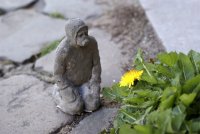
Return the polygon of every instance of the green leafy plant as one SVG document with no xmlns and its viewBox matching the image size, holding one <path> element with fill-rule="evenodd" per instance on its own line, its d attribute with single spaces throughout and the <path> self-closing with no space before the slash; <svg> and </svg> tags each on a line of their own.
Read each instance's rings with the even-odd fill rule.
<svg viewBox="0 0 200 134">
<path fill-rule="evenodd" d="M 122 105 L 114 121 L 114 127 L 110 133 L 115 134 L 115 133 L 124 134 L 192 134 L 196 134 L 200 133 L 200 53 L 196 52 L 192 50 L 186 55 L 182 53 L 171 52 L 169 53 L 165 52 L 157 55 L 157 59 L 155 61 L 147 62 L 143 60 L 142 53 L 139 49 L 134 62 L 134 68 L 137 70 L 143 70 L 140 80 L 134 85 L 130 87 L 120 87 L 120 84 L 117 83 L 110 88 L 104 88 L 103 93 L 104 97 L 120 102 Z"/>
</svg>

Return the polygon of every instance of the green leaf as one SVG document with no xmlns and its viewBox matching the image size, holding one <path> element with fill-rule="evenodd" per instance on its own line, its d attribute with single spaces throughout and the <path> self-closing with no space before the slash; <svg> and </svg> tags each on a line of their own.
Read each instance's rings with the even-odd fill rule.
<svg viewBox="0 0 200 134">
<path fill-rule="evenodd" d="M 170 69 L 165 66 L 159 64 L 159 65 L 156 66 L 156 71 L 157 69 L 158 73 L 160 73 L 168 77 L 169 78 L 175 77 L 174 76 L 174 75 L 170 70 Z"/>
<path fill-rule="evenodd" d="M 194 75 L 195 71 L 194 68 L 191 61 L 190 61 L 189 57 L 182 53 L 180 53 L 179 56 L 179 65 L 183 73 L 183 76 L 184 80 L 187 80 L 193 77 L 194 77 L 195 73 Z"/>
<path fill-rule="evenodd" d="M 102 131 L 101 132 L 100 134 L 106 134 L 106 130 L 105 129 Z"/>
<path fill-rule="evenodd" d="M 200 74 L 186 81 L 183 87 L 183 92 L 186 93 L 191 93 L 196 86 L 200 83 Z"/>
<path fill-rule="evenodd" d="M 171 86 L 180 87 L 181 85 L 180 80 L 181 82 L 181 73 L 180 72 L 176 72 L 175 75 L 175 77 L 171 79 Z"/>
<path fill-rule="evenodd" d="M 163 93 L 163 95 L 161 99 L 161 102 L 159 106 L 159 109 L 162 111 L 172 107 L 174 104 L 174 100 L 175 102 L 177 88 L 173 87 L 169 87 L 165 89 Z"/>
<path fill-rule="evenodd" d="M 135 105 L 137 104 L 134 105 L 130 104 L 125 104 L 120 108 L 128 108 L 126 107 L 132 108 L 143 109 L 151 106 L 154 105 L 155 101 L 147 101 L 140 104 Z"/>
<path fill-rule="evenodd" d="M 111 100 L 116 100 L 117 98 L 117 94 L 116 96 L 115 92 L 111 91 L 111 88 L 103 88 L 102 92 L 104 97 Z"/>
<path fill-rule="evenodd" d="M 151 71 L 153 70 L 151 65 L 150 67 L 150 65 L 146 63 L 142 63 L 143 67 L 145 71 L 143 75 L 142 74 L 142 78 L 143 80 L 145 76 L 145 80 L 150 83 L 152 84 L 156 84 L 157 82 L 157 81 L 152 72 Z"/>
<path fill-rule="evenodd" d="M 134 63 L 139 62 L 139 63 L 143 63 L 144 62 L 141 49 L 138 49 L 136 56 L 134 60 Z"/>
<path fill-rule="evenodd" d="M 151 106 L 146 109 L 144 114 L 142 114 L 142 116 L 138 118 L 139 119 L 134 122 L 136 124 L 140 124 L 144 125 L 145 124 L 145 120 L 146 118 L 153 108 L 153 106 Z"/>
<path fill-rule="evenodd" d="M 110 129 L 110 134 L 115 134 L 115 129 L 113 128 Z"/>
<path fill-rule="evenodd" d="M 121 126 L 127 123 L 125 122 L 121 119 L 125 116 L 121 113 L 119 111 L 118 113 L 115 117 L 113 124 L 114 128 L 117 129 Z"/>
<path fill-rule="evenodd" d="M 142 77 L 141 79 L 148 82 L 152 84 L 156 84 L 157 82 L 157 81 L 152 72 L 151 71 L 155 69 L 153 64 L 148 63 L 144 62 L 144 60 L 142 56 L 142 51 L 139 49 L 134 62 L 136 64 L 136 68 L 142 70 L 140 69 L 144 70 L 143 75 L 142 73 Z"/>
<path fill-rule="evenodd" d="M 156 78 L 153 76 L 153 74 L 150 73 L 149 71 L 148 72 L 146 70 L 143 73 L 141 78 L 141 80 L 143 80 L 151 84 L 156 84 L 157 82 Z M 148 70 L 148 69 L 147 69 Z"/>
<path fill-rule="evenodd" d="M 196 52 L 192 50 L 191 50 L 188 55 L 192 62 L 196 72 L 196 74 L 199 74 L 200 72 L 200 53 Z"/>
<path fill-rule="evenodd" d="M 200 131 L 200 121 L 194 121 L 190 120 L 192 121 L 187 122 L 187 125 L 189 129 L 190 133 L 199 133 Z"/>
<path fill-rule="evenodd" d="M 126 87 L 120 87 L 118 83 L 116 84 L 115 84 L 110 88 L 108 87 L 104 87 L 102 93 L 103 91 L 103 96 L 109 99 L 119 101 L 121 102 L 123 98 L 127 97 L 129 95 L 130 91 L 131 90 Z"/>
<path fill-rule="evenodd" d="M 159 104 L 159 109 L 162 111 L 172 107 L 174 103 L 175 99 L 175 97 L 176 96 L 172 95 L 170 97 L 162 101 L 160 105 Z"/>
<path fill-rule="evenodd" d="M 181 107 L 183 106 L 178 106 L 180 105 L 176 106 L 177 107 L 173 108 L 172 113 L 172 126 L 175 131 L 179 131 L 181 127 L 181 126 L 183 123 L 185 119 L 186 115 L 184 113 L 183 109 Z"/>
<path fill-rule="evenodd" d="M 133 93 L 136 94 L 141 97 L 145 97 L 149 95 L 151 92 L 151 90 L 147 89 L 142 89 L 142 88 L 139 90 L 134 90 Z"/>
<path fill-rule="evenodd" d="M 146 126 L 142 125 L 135 125 L 134 128 L 136 130 L 137 134 L 153 134 L 152 131 L 152 127 L 150 126 L 144 125 Z"/>
<path fill-rule="evenodd" d="M 157 56 L 161 63 L 163 63 L 171 67 L 175 65 L 177 63 L 179 56 L 176 52 L 172 52 L 168 53 L 161 53 L 157 55 L 159 56 Z"/>
<path fill-rule="evenodd" d="M 182 94 L 179 98 L 184 105 L 189 106 L 194 100 L 197 94 L 196 93 L 193 93 L 189 94 Z"/>
<path fill-rule="evenodd" d="M 164 91 L 162 96 L 161 101 L 163 101 L 167 99 L 169 98 L 167 97 L 171 97 L 170 96 L 175 94 L 177 90 L 177 88 L 175 87 L 167 87 Z"/>
<path fill-rule="evenodd" d="M 119 111 L 122 113 L 130 119 L 134 121 L 137 120 L 132 113 L 130 113 L 122 109 Z"/>
<path fill-rule="evenodd" d="M 168 110 L 160 111 L 155 111 L 151 112 L 147 118 L 147 124 L 149 124 L 153 126 L 158 129 L 159 129 L 160 133 L 158 134 L 165 134 L 167 132 L 171 132 L 173 131 L 171 127 L 171 109 L 166 109 Z"/>
<path fill-rule="evenodd" d="M 145 102 L 144 98 L 134 97 L 127 97 L 129 98 L 125 98 L 123 102 L 130 104 L 139 104 Z"/>
<path fill-rule="evenodd" d="M 137 132 L 133 129 L 131 125 L 125 124 L 126 125 L 122 125 L 119 130 L 119 134 L 137 134 Z"/>
<path fill-rule="evenodd" d="M 193 92 L 199 94 L 200 92 L 200 83 L 194 88 Z M 198 94 L 198 96 L 199 96 L 199 95 Z"/>
</svg>

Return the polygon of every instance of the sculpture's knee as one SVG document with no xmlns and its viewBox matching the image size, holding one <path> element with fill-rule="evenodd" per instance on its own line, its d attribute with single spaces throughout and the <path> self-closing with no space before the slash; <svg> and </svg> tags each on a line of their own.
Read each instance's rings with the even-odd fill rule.
<svg viewBox="0 0 200 134">
<path fill-rule="evenodd" d="M 92 94 L 88 94 L 90 95 L 86 95 L 84 99 L 84 103 L 85 109 L 83 109 L 87 112 L 91 112 L 94 111 L 98 109 L 100 105 L 100 100 L 99 96 L 96 96 Z"/>
<path fill-rule="evenodd" d="M 81 92 L 84 104 L 85 110 L 86 111 L 90 112 L 93 111 L 97 110 L 99 108 L 100 104 L 100 86 L 96 85 L 98 86 L 93 86 L 91 87 L 84 85 L 81 88 Z"/>
<path fill-rule="evenodd" d="M 60 100 L 57 107 L 61 109 L 64 112 L 68 114 L 74 115 L 76 114 L 80 114 L 83 110 L 83 102 L 77 90 L 77 89 L 69 87 L 68 88 L 60 90 L 59 91 L 60 99 L 58 100 Z"/>
</svg>

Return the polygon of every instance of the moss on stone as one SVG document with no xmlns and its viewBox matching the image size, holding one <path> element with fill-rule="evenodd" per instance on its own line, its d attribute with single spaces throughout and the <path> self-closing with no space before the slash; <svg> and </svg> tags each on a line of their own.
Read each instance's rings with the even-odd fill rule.
<svg viewBox="0 0 200 134">
<path fill-rule="evenodd" d="M 50 43 L 50 44 L 45 47 L 41 49 L 41 52 L 39 57 L 45 56 L 47 54 L 56 49 L 59 44 L 61 40 L 56 40 Z"/>
<path fill-rule="evenodd" d="M 56 12 L 54 12 L 49 15 L 54 18 L 65 19 L 64 15 L 60 14 L 62 13 Z"/>
</svg>

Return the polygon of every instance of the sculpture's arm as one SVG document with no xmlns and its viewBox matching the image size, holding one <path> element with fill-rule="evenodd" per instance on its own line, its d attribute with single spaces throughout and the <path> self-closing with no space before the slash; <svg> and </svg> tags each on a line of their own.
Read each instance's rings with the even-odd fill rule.
<svg viewBox="0 0 200 134">
<path fill-rule="evenodd" d="M 54 65 L 54 76 L 56 83 L 57 84 L 59 88 L 63 89 L 71 85 L 69 81 L 64 77 L 65 73 L 67 58 L 67 50 L 65 49 L 64 48 L 66 41 L 65 43 L 65 38 L 59 45 L 56 51 L 56 55 Z"/>
<path fill-rule="evenodd" d="M 92 76 L 90 80 L 90 83 L 99 83 L 100 85 L 101 81 L 101 66 L 99 53 L 98 48 L 96 41 L 95 40 L 95 44 L 93 54 L 93 65 L 92 72 Z"/>
</svg>

